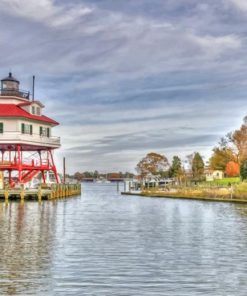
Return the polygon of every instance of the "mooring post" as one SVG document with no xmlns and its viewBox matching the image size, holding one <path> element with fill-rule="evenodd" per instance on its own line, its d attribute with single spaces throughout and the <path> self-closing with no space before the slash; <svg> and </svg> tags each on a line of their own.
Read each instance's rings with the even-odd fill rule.
<svg viewBox="0 0 247 296">
<path fill-rule="evenodd" d="M 42 199 L 42 194 L 41 185 L 39 185 L 38 190 L 38 201 L 41 201 Z"/>
<path fill-rule="evenodd" d="M 22 202 L 23 202 L 25 197 L 24 185 L 22 184 L 21 183 L 21 187 L 20 196 Z"/>
<path fill-rule="evenodd" d="M 52 183 L 51 188 L 50 199 L 53 199 L 53 185 Z"/>
<path fill-rule="evenodd" d="M 66 160 L 64 156 L 63 158 L 63 181 L 64 185 L 66 181 Z"/>
<path fill-rule="evenodd" d="M 60 184 L 57 184 L 57 198 L 60 198 Z"/>
<path fill-rule="evenodd" d="M 8 203 L 9 193 L 9 189 L 8 185 L 6 185 L 4 193 L 6 205 Z"/>
<path fill-rule="evenodd" d="M 63 196 L 63 191 L 62 184 L 58 185 L 60 186 L 60 191 L 59 189 L 60 193 L 60 198 L 64 197 Z"/>
<path fill-rule="evenodd" d="M 58 188 L 57 190 L 58 185 L 56 184 L 54 187 L 54 198 L 58 198 Z"/>
</svg>

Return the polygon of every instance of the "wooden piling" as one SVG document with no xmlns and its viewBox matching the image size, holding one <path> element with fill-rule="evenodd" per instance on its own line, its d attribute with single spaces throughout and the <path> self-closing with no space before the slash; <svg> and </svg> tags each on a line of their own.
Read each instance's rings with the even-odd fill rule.
<svg viewBox="0 0 247 296">
<path fill-rule="evenodd" d="M 22 184 L 21 188 L 20 197 L 21 201 L 24 201 L 25 195 L 24 187 Z"/>
<path fill-rule="evenodd" d="M 8 187 L 6 187 L 4 192 L 5 202 L 8 202 L 9 195 L 9 191 Z"/>
<path fill-rule="evenodd" d="M 42 199 L 42 192 L 41 185 L 39 185 L 38 190 L 38 201 L 40 202 Z"/>
<path fill-rule="evenodd" d="M 37 189 L 31 189 L 25 190 L 24 186 L 21 186 L 21 188 L 12 188 L 10 189 L 7 185 L 4 189 L 0 190 L 0 198 L 4 198 L 7 202 L 10 197 L 14 199 L 19 199 L 23 202 L 25 200 L 32 199 L 33 197 L 37 198 L 38 201 L 42 201 L 44 199 L 48 199 L 50 200 L 55 199 L 64 198 L 81 194 L 81 184 L 52 184 L 50 188 L 44 188 L 40 184 Z"/>
</svg>

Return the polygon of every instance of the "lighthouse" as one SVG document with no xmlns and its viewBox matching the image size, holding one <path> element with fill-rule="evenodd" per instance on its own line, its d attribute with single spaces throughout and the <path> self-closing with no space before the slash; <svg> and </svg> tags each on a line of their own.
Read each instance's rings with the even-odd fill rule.
<svg viewBox="0 0 247 296">
<path fill-rule="evenodd" d="M 44 106 L 41 102 L 30 97 L 30 93 L 26 91 L 20 90 L 20 83 L 10 72 L 7 77 L 1 80 L 0 105 L 0 173 L 12 188 L 17 187 L 21 184 L 25 185 L 37 177 L 41 177 L 43 183 L 47 183 L 46 176 L 53 173 L 55 182 L 59 183 L 57 171 L 54 161 L 54 150 L 60 147 L 60 138 L 53 135 L 53 128 L 60 123 L 44 115 Z"/>
</svg>

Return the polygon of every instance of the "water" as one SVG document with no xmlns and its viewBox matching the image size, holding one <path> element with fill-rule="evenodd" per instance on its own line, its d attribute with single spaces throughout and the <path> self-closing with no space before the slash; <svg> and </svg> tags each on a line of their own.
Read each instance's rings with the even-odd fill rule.
<svg viewBox="0 0 247 296">
<path fill-rule="evenodd" d="M 154 295 L 185 296 L 190 295 L 235 296 L 247 295 L 247 206 L 230 204 L 193 201 L 120 196 L 116 191 L 116 185 L 93 185 L 85 184 L 82 197 L 66 199 L 54 202 L 44 201 L 40 205 L 36 202 L 27 202 L 23 205 L 12 202 L 6 207 L 4 203 L 0 203 L 0 295 L 74 295 L 125 296 Z"/>
</svg>

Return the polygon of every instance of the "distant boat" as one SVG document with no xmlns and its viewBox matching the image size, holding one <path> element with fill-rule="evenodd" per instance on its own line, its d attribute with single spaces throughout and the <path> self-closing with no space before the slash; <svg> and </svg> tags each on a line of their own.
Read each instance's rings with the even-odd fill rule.
<svg viewBox="0 0 247 296">
<path fill-rule="evenodd" d="M 111 182 L 105 179 L 99 179 L 95 180 L 95 183 L 106 184 L 107 183 L 111 183 Z"/>
</svg>

